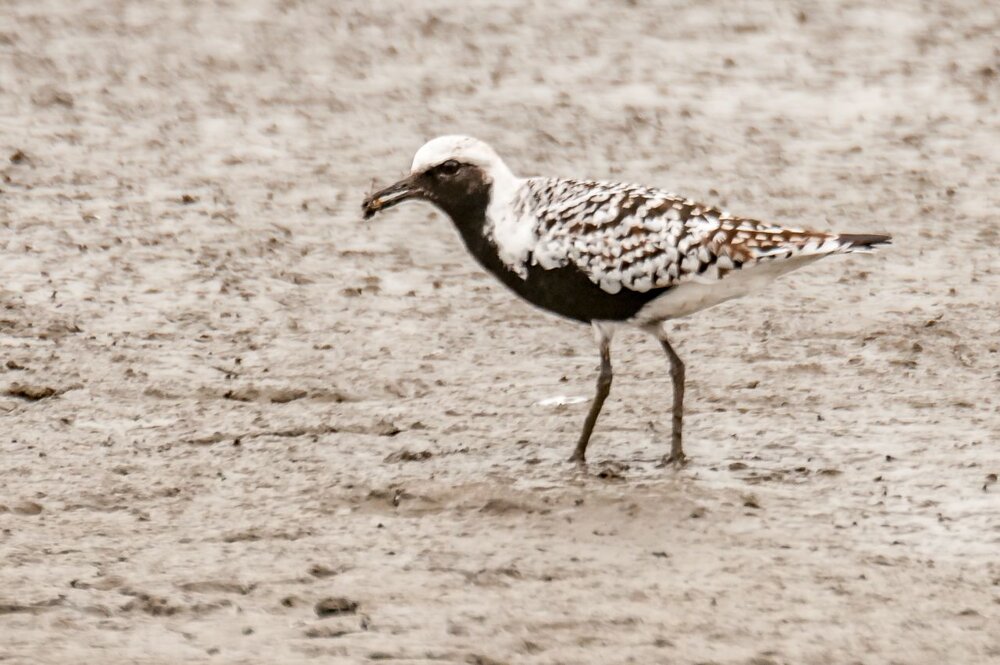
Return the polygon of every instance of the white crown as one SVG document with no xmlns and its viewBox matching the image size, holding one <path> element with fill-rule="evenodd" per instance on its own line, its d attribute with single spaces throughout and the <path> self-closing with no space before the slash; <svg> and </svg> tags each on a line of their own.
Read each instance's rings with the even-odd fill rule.
<svg viewBox="0 0 1000 665">
<path fill-rule="evenodd" d="M 475 165 L 492 175 L 509 170 L 493 149 L 486 143 L 471 137 L 459 135 L 447 135 L 432 139 L 421 147 L 415 154 L 411 167 L 411 173 L 419 173 L 449 160 Z"/>
</svg>

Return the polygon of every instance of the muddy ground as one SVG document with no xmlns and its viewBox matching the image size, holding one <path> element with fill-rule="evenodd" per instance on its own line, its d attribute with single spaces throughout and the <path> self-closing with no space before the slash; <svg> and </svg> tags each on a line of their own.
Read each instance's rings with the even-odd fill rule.
<svg viewBox="0 0 1000 665">
<path fill-rule="evenodd" d="M 582 2 L 139 2 L 16 0 L 0 4 L 0 661 L 12 663 L 457 663 L 979 664 L 1000 662 L 1000 85 L 1000 8 L 986 1 L 617 2 L 593 8 Z M 457 130 L 489 140 L 517 172 L 632 180 L 667 188 L 751 216 L 844 232 L 892 232 L 896 245 L 875 256 L 828 259 L 782 281 L 767 293 L 709 310 L 670 327 L 688 367 L 687 447 L 693 462 L 681 471 L 655 468 L 669 438 L 669 378 L 658 346 L 636 332 L 615 339 L 616 381 L 583 473 L 566 462 L 593 389 L 598 360 L 590 331 L 519 303 L 476 266 L 443 215 L 415 204 L 362 224 L 358 205 L 375 177 L 382 185 L 403 173 L 415 148 L 432 136 Z"/>
</svg>

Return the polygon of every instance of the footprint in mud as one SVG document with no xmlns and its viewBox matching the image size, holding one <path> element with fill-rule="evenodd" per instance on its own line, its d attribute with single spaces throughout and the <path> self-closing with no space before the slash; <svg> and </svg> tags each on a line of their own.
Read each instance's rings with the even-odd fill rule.
<svg viewBox="0 0 1000 665">
<path fill-rule="evenodd" d="M 315 564 L 309 567 L 308 573 L 312 576 L 320 579 L 334 576 L 343 572 L 343 569 L 335 569 L 322 564 Z"/>
<path fill-rule="evenodd" d="M 202 615 L 226 607 L 232 606 L 232 601 L 227 599 L 206 603 L 197 603 L 189 604 L 181 602 L 176 602 L 164 597 L 138 591 L 128 590 L 123 590 L 122 594 L 134 597 L 121 606 L 119 610 L 125 613 L 141 612 L 153 616 L 172 616 L 182 613 L 189 613 L 195 615 Z"/>
<path fill-rule="evenodd" d="M 321 618 L 332 616 L 338 616 L 352 614 L 356 612 L 359 606 L 359 602 L 343 597 L 328 597 L 317 602 L 314 608 L 316 615 Z"/>
<path fill-rule="evenodd" d="M 429 450 L 413 451 L 406 449 L 401 449 L 386 456 L 383 460 L 384 463 L 395 463 L 404 462 L 423 461 L 431 458 L 433 455 Z"/>
<path fill-rule="evenodd" d="M 626 473 L 631 467 L 627 464 L 610 460 L 606 460 L 599 463 L 597 472 L 594 475 L 598 478 L 609 481 L 619 481 L 624 482 L 626 479 Z"/>
<path fill-rule="evenodd" d="M 38 401 L 61 394 L 64 390 L 49 385 L 36 383 L 12 382 L 4 392 L 8 396 L 20 398 L 30 402 Z"/>
<path fill-rule="evenodd" d="M 244 584 L 236 582 L 214 581 L 202 581 L 198 582 L 190 582 L 178 584 L 177 587 L 183 591 L 195 593 L 233 593 L 243 595 L 249 594 L 257 585 L 251 584 Z"/>
<path fill-rule="evenodd" d="M 303 632 L 304 636 L 311 639 L 338 638 L 353 633 L 358 632 L 357 628 L 344 626 L 333 626 L 326 625 L 322 626 L 316 626 L 308 628 Z"/>
<path fill-rule="evenodd" d="M 504 498 L 491 498 L 479 509 L 480 513 L 502 516 L 518 513 L 531 514 L 540 511 L 537 507 L 524 503 L 519 502 Z"/>
<path fill-rule="evenodd" d="M 16 514 L 28 516 L 34 516 L 43 512 L 43 507 L 42 505 L 32 501 L 25 501 L 14 504 L 9 510 Z M 4 512 L 8 509 L 4 506 L 0 506 L 0 512 Z"/>
</svg>

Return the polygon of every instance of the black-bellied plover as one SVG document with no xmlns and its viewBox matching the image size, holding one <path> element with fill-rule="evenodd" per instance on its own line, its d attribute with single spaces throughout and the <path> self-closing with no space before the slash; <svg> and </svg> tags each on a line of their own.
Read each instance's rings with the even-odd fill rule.
<svg viewBox="0 0 1000 665">
<path fill-rule="evenodd" d="M 467 136 L 444 136 L 429 141 L 416 152 L 408 177 L 367 197 L 363 203 L 364 218 L 409 199 L 420 199 L 434 204 L 449 215 L 470 252 L 482 266 L 522 298 L 543 309 L 574 320 L 592 324 L 599 347 L 601 363 L 597 389 L 571 460 L 584 463 L 588 442 L 613 380 L 609 348 L 615 324 L 630 324 L 654 335 L 668 356 L 673 384 L 672 439 L 664 463 L 683 464 L 682 429 L 685 367 L 667 338 L 664 323 L 754 291 L 781 275 L 831 254 L 865 252 L 890 241 L 890 235 L 838 234 L 783 227 L 736 216 L 659 189 L 627 184 L 544 177 L 518 178 L 488 144 Z"/>
</svg>

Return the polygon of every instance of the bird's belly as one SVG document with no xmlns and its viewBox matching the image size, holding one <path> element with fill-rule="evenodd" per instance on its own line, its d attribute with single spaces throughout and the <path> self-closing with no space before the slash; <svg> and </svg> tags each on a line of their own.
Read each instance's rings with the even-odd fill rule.
<svg viewBox="0 0 1000 665">
<path fill-rule="evenodd" d="M 634 322 L 640 325 L 644 325 L 686 316 L 729 300 L 746 295 L 755 289 L 744 284 L 727 284 L 728 280 L 721 280 L 713 284 L 706 284 L 691 282 L 676 286 L 647 304 L 639 310 L 633 318 Z"/>
<path fill-rule="evenodd" d="M 669 289 L 641 308 L 631 321 L 639 325 L 647 325 L 670 319 L 679 318 L 722 303 L 729 300 L 747 295 L 764 289 L 778 277 L 820 258 L 819 256 L 805 256 L 782 261 L 767 262 L 732 272 L 723 278 L 705 282 L 697 281 L 686 282 Z"/>
</svg>

